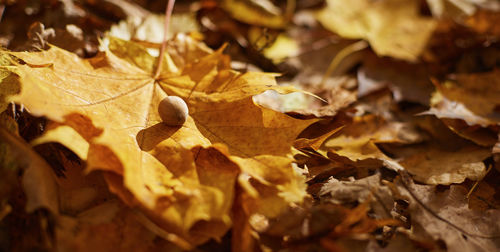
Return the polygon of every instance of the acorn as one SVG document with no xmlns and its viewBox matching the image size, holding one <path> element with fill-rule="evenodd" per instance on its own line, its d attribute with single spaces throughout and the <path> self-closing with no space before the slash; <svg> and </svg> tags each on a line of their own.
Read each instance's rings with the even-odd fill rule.
<svg viewBox="0 0 500 252">
<path fill-rule="evenodd" d="M 183 99 L 177 96 L 168 96 L 163 99 L 160 103 L 158 107 L 158 111 L 161 118 L 164 123 L 169 126 L 182 126 L 187 119 L 189 112 L 187 105 Z"/>
</svg>

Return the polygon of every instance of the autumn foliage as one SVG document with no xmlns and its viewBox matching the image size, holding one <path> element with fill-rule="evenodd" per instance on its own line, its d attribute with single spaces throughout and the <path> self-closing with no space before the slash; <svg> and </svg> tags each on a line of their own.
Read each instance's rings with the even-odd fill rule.
<svg viewBox="0 0 500 252">
<path fill-rule="evenodd" d="M 500 8 L 499 2 L 413 0 L 299 1 L 177 1 L 171 21 L 156 13 L 164 10 L 166 1 L 51 1 L 12 1 L 0 5 L 3 14 L 0 30 L 0 160 L 0 250 L 15 251 L 251 251 L 494 251 L 500 248 L 499 174 L 500 134 L 500 33 L 495 24 Z M 187 116 L 178 123 L 166 123 L 165 98 L 174 96 Z M 171 28 L 164 41 L 164 23 Z"/>
</svg>

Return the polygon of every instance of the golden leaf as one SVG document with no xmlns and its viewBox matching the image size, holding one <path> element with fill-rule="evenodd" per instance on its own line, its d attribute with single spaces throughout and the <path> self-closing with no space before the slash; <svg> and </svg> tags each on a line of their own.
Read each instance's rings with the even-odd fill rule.
<svg viewBox="0 0 500 252">
<path fill-rule="evenodd" d="M 109 37 L 109 50 L 91 59 L 81 59 L 73 54 L 53 46 L 47 51 L 33 53 L 23 52 L 4 52 L 22 60 L 26 64 L 18 64 L 16 71 L 20 75 L 21 92 L 10 100 L 23 104 L 33 114 L 47 117 L 57 123 L 52 126 L 67 125 L 74 130 L 49 131 L 47 139 L 72 138 L 59 141 L 80 155 L 87 153 L 87 169 L 106 171 L 106 178 L 111 190 L 119 195 L 125 202 L 137 206 L 160 226 L 194 245 L 199 244 L 211 238 L 219 239 L 231 226 L 231 211 L 237 182 L 254 197 L 256 208 L 251 210 L 274 216 L 289 202 L 300 202 L 306 193 L 302 178 L 295 174 L 291 166 L 291 146 L 298 133 L 316 120 L 301 120 L 255 105 L 252 96 L 270 89 L 283 93 L 299 91 L 293 88 L 277 86 L 273 74 L 236 72 L 229 68 L 229 59 L 219 51 L 213 52 L 202 44 L 186 36 L 179 36 L 169 43 L 159 79 L 153 79 L 157 61 L 142 45 Z M 161 123 L 157 105 L 168 95 L 178 95 L 188 104 L 190 115 L 181 127 L 170 127 Z M 74 137 L 76 131 L 82 138 Z"/>
<path fill-rule="evenodd" d="M 369 41 L 372 47 L 377 54 L 383 56 L 388 56 L 409 61 L 416 61 L 424 48 L 437 23 L 432 19 L 423 17 L 418 14 L 418 1 L 410 0 L 383 0 L 379 1 L 363 0 L 346 1 L 338 0 L 327 0 L 327 7 L 322 10 L 318 13 L 318 20 L 327 28 L 339 34 L 340 36 L 353 39 L 365 39 Z"/>
</svg>

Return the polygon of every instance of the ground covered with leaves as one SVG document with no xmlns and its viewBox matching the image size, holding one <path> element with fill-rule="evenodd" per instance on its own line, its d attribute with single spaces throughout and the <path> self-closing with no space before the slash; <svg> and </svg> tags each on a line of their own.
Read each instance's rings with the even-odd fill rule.
<svg viewBox="0 0 500 252">
<path fill-rule="evenodd" d="M 164 12 L 168 1 L 130 0 L 13 0 L 0 3 L 0 251 L 405 251 L 500 251 L 500 2 L 492 0 L 351 0 L 226 0 L 176 1 L 170 22 L 165 22 Z M 186 121 L 179 125 L 170 125 L 165 118 L 162 101 L 175 95 L 187 105 Z M 165 23 L 169 28 L 164 41 Z"/>
</svg>

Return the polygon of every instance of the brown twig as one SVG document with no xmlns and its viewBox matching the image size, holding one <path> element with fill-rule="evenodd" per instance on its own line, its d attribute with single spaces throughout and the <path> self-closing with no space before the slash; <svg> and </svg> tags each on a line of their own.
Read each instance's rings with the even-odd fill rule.
<svg viewBox="0 0 500 252">
<path fill-rule="evenodd" d="M 156 80 L 158 79 L 162 68 L 164 54 L 167 42 L 167 38 L 169 30 L 169 25 L 171 16 L 175 2 L 175 0 L 169 0 L 165 11 L 164 28 L 164 32 L 163 41 L 161 46 L 160 53 L 158 59 L 158 63 L 154 78 Z"/>
</svg>

